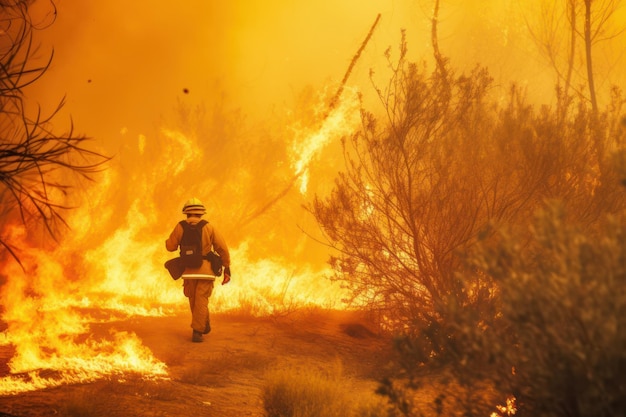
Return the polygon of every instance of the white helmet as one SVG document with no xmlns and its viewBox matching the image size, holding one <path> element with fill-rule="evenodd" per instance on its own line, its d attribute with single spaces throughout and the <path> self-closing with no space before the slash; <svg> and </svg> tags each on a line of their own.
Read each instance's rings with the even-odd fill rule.
<svg viewBox="0 0 626 417">
<path fill-rule="evenodd" d="M 188 200 L 183 206 L 182 213 L 188 215 L 192 214 L 199 215 L 204 215 L 206 212 L 206 208 L 199 199 L 194 197 Z"/>
</svg>

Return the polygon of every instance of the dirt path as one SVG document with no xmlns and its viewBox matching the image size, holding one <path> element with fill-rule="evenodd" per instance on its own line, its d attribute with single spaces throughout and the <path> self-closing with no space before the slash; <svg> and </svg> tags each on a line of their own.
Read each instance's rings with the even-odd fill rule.
<svg viewBox="0 0 626 417">
<path fill-rule="evenodd" d="M 22 417 L 33 416 L 196 416 L 264 416 L 262 393 L 265 373 L 269 370 L 283 369 L 296 370 L 303 367 L 328 369 L 341 364 L 347 383 L 353 389 L 374 393 L 381 367 L 386 361 L 389 343 L 378 337 L 367 328 L 367 324 L 356 312 L 295 312 L 280 318 L 256 318 L 216 315 L 212 316 L 213 330 L 201 344 L 190 343 L 189 315 L 185 314 L 161 318 L 138 318 L 115 324 L 116 329 L 133 331 L 153 353 L 155 357 L 167 364 L 170 380 L 147 381 L 131 376 L 32 392 L 11 396 L 0 397 L 0 414 Z M 8 360 L 0 351 L 0 366 Z M 107 331 L 106 326 L 93 331 Z"/>
</svg>

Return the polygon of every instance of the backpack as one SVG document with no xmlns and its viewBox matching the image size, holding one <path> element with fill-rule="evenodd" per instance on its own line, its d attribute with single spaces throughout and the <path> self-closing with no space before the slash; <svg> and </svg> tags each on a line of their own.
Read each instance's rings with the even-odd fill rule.
<svg viewBox="0 0 626 417">
<path fill-rule="evenodd" d="M 183 220 L 180 223 L 183 228 L 183 235 L 180 244 L 180 258 L 182 266 L 192 268 L 199 268 L 202 264 L 204 258 L 202 252 L 202 228 L 208 223 L 206 220 L 202 220 L 194 225 L 190 224 Z"/>
</svg>

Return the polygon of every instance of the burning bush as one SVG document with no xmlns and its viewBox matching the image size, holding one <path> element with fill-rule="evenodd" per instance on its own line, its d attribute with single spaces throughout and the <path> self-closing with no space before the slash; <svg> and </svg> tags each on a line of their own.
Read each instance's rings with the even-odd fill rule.
<svg viewBox="0 0 626 417">
<path fill-rule="evenodd" d="M 373 114 L 363 110 L 362 129 L 344 143 L 345 171 L 337 179 L 331 197 L 316 199 L 310 208 L 326 234 L 330 246 L 336 250 L 331 260 L 337 277 L 351 292 L 351 299 L 363 303 L 379 315 L 380 323 L 393 331 L 405 332 L 442 319 L 443 307 L 453 298 L 459 307 L 470 307 L 476 310 L 489 310 L 491 283 L 478 276 L 471 283 L 457 280 L 456 274 L 464 268 L 462 256 L 482 236 L 489 236 L 497 225 L 507 224 L 523 228 L 546 200 L 559 199 L 567 207 L 568 219 L 582 225 L 591 225 L 605 213 L 614 213 L 623 208 L 626 200 L 609 152 L 619 146 L 619 136 L 615 134 L 615 112 L 596 115 L 581 101 L 577 107 L 570 106 L 566 117 L 545 107 L 538 112 L 526 101 L 518 88 L 512 87 L 507 104 L 498 104 L 489 97 L 491 81 L 487 70 L 477 69 L 466 75 L 456 75 L 449 69 L 427 73 L 425 68 L 405 61 L 406 46 L 403 41 L 399 64 L 389 64 L 396 69 L 386 89 L 378 91 L 388 112 L 384 124 Z M 619 96 L 611 108 L 620 109 Z"/>
<path fill-rule="evenodd" d="M 468 415 L 486 415 L 513 394 L 522 408 L 566 415 L 610 415 L 620 409 L 624 389 L 617 377 L 624 364 L 623 339 L 618 330 L 624 325 L 624 232 L 614 220 L 610 229 L 599 229 L 609 215 L 619 216 L 626 207 L 626 197 L 612 155 L 623 147 L 619 118 L 622 100 L 617 93 L 607 112 L 592 111 L 585 100 L 558 102 L 559 113 L 543 106 L 538 112 L 514 85 L 504 106 L 489 97 L 491 80 L 487 71 L 478 68 L 469 74 L 455 75 L 443 59 L 430 75 L 423 67 L 405 61 L 406 47 L 403 39 L 399 63 L 389 62 L 394 71 L 386 89 L 377 90 L 386 109 L 384 122 L 364 109 L 362 129 L 344 142 L 345 170 L 337 179 L 331 197 L 316 200 L 311 208 L 336 253 L 331 259 L 338 280 L 351 291 L 351 298 L 365 304 L 387 330 L 398 334 L 399 370 L 380 390 L 394 400 L 405 415 L 419 415 L 424 410 L 411 407 L 410 392 L 422 387 L 426 374 L 443 385 L 433 406 L 442 413 L 460 409 Z M 558 217 L 550 209 L 530 231 L 534 213 L 556 199 L 563 208 Z M 477 255 L 483 264 L 467 263 L 465 258 L 479 245 L 493 250 Z M 510 235 L 499 233 L 505 225 Z"/>
</svg>

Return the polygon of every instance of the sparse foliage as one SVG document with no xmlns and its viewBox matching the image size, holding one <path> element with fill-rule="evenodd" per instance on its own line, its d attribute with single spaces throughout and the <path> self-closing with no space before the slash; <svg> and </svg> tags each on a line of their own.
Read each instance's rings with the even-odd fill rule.
<svg viewBox="0 0 626 417">
<path fill-rule="evenodd" d="M 34 27 L 28 12 L 30 0 L 3 2 L 0 6 L 0 24 L 2 28 L 0 40 L 0 204 L 4 220 L 10 219 L 13 212 L 17 212 L 22 222 L 41 221 L 50 234 L 55 237 L 55 226 L 59 223 L 64 224 L 63 209 L 69 208 L 63 201 L 72 185 L 62 174 L 68 171 L 88 179 L 90 175 L 102 168 L 102 164 L 107 160 L 105 156 L 86 147 L 87 138 L 75 134 L 71 126 L 68 132 L 63 134 L 54 133 L 52 123 L 64 101 L 48 116 L 43 115 L 40 107 L 33 115 L 29 114 L 23 93 L 25 87 L 39 80 L 46 71 L 53 57 L 43 64 L 37 64 L 33 42 Z M 19 257 L 5 235 L 1 235 L 0 244 L 19 262 Z"/>
<path fill-rule="evenodd" d="M 472 172 L 460 172 L 470 164 L 459 164 L 463 158 L 480 158 L 481 151 L 478 121 L 486 115 L 484 99 L 489 82 L 487 73 L 478 69 L 470 76 L 450 80 L 437 71 L 429 78 L 422 67 L 404 62 L 406 46 L 403 42 L 400 60 L 386 91 L 378 91 L 388 113 L 387 126 L 380 128 L 374 115 L 364 112 L 362 130 L 345 142 L 346 171 L 337 178 L 335 190 L 327 200 L 315 199 L 312 211 L 340 255 L 333 258 L 332 263 L 353 293 L 353 298 L 366 303 L 392 326 L 406 327 L 413 320 L 436 320 L 437 305 L 454 292 L 454 280 L 448 279 L 455 266 L 454 251 L 472 238 L 480 224 L 475 218 L 465 223 L 468 199 L 483 199 L 468 192 L 473 180 Z M 454 199 L 455 204 L 444 204 Z"/>
</svg>

